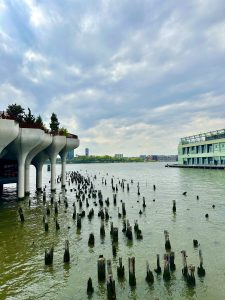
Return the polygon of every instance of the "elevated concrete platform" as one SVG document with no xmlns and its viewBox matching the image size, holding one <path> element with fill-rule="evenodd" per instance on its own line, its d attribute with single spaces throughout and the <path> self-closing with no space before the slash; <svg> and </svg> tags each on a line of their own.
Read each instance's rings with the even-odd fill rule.
<svg viewBox="0 0 225 300">
<path fill-rule="evenodd" d="M 178 168 L 186 168 L 203 169 L 210 169 L 221 170 L 225 170 L 225 165 L 191 165 L 175 164 L 169 164 L 165 165 L 165 167 Z"/>
</svg>

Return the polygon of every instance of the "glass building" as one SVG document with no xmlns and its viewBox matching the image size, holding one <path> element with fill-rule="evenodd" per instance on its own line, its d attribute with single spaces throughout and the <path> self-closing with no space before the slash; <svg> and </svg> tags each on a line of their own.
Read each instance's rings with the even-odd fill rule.
<svg viewBox="0 0 225 300">
<path fill-rule="evenodd" d="M 218 130 L 209 132 L 181 138 L 180 142 L 178 146 L 178 163 L 186 165 L 225 165 L 225 129 Z"/>
</svg>

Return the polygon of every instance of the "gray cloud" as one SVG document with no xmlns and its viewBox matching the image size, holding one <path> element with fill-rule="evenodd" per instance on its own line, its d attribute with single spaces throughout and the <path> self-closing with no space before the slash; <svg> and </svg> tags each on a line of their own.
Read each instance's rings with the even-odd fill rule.
<svg viewBox="0 0 225 300">
<path fill-rule="evenodd" d="M 176 147 L 181 136 L 224 127 L 225 81 L 224 67 L 225 57 L 225 18 L 224 14 L 225 4 L 223 0 L 214 0 L 213 7 L 210 0 L 175 1 L 171 2 L 158 0 L 130 1 L 126 0 L 66 1 L 62 2 L 25 0 L 6 1 L 0 0 L 0 97 L 1 111 L 7 104 L 17 102 L 25 107 L 30 106 L 36 114 L 42 114 L 47 124 L 52 111 L 57 113 L 62 126 L 66 126 L 70 131 L 78 133 L 81 139 L 80 154 L 87 145 L 93 153 L 111 153 L 122 152 L 128 155 L 146 153 L 176 153 Z"/>
</svg>

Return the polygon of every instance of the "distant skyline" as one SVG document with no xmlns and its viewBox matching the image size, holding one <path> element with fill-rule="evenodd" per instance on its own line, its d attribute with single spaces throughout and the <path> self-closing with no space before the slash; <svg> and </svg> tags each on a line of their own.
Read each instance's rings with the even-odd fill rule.
<svg viewBox="0 0 225 300">
<path fill-rule="evenodd" d="M 85 154 L 85 148 L 91 149 L 91 154 L 96 155 L 122 153 L 126 156 L 138 156 L 142 154 L 177 154 L 177 147 L 180 137 L 225 127 L 225 0 L 192 0 L 186 1 L 140 0 L 86 0 L 66 1 L 0 0 L 0 110 L 4 110 L 8 104 L 17 103 L 26 108 L 30 107 L 35 115 L 41 114 L 47 126 L 52 112 L 57 114 L 60 124 L 79 136 L 82 145 L 74 152 L 80 155 Z"/>
</svg>

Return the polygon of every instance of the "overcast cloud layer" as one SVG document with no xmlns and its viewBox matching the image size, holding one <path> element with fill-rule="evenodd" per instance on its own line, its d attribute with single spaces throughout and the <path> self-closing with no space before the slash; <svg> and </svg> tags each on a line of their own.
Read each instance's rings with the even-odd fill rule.
<svg viewBox="0 0 225 300">
<path fill-rule="evenodd" d="M 47 125 L 53 111 L 58 115 L 61 126 L 67 127 L 70 131 L 79 135 L 81 142 L 78 154 L 84 153 L 84 148 L 89 147 L 91 154 L 107 154 L 124 153 L 124 155 L 157 154 L 175 154 L 180 137 L 206 131 L 223 128 L 225 124 L 225 0 L 191 0 L 187 1 L 143 0 L 67 0 L 63 1 L 47 0 L 0 0 L 0 110 L 4 110 L 8 104 L 15 103 L 31 108 L 33 113 L 42 115 Z"/>
</svg>

